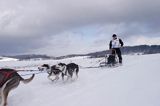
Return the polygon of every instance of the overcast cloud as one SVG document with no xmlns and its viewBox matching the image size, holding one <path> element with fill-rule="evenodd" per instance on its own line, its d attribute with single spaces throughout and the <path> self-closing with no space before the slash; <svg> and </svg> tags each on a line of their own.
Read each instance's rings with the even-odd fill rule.
<svg viewBox="0 0 160 106">
<path fill-rule="evenodd" d="M 108 49 L 108 44 L 110 40 L 113 33 L 115 33 L 124 40 L 125 45 L 153 44 L 160 44 L 160 23 L 159 19 L 160 15 L 160 0 L 114 0 L 110 1 L 106 0 L 0 0 L 0 55 L 7 55 L 35 53 L 36 54 L 47 54 L 55 56 L 77 53 L 86 53 L 99 50 L 103 50 Z"/>
</svg>

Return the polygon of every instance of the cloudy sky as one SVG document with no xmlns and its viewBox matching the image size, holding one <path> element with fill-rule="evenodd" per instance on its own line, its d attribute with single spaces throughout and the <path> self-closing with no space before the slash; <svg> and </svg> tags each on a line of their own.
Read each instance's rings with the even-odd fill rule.
<svg viewBox="0 0 160 106">
<path fill-rule="evenodd" d="M 116 33 L 124 42 L 126 46 L 138 45 L 143 44 L 154 44 L 159 45 L 160 43 L 160 0 L 0 0 L 0 55 L 30 54 L 32 53 L 37 54 L 46 54 L 56 56 L 79 53 L 86 53 L 95 51 L 108 49 L 108 44 L 110 40 L 113 33 Z"/>
</svg>

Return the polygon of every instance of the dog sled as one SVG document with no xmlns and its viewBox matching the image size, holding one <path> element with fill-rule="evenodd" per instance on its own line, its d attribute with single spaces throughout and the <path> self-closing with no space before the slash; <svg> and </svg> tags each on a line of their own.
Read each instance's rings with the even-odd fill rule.
<svg viewBox="0 0 160 106">
<path fill-rule="evenodd" d="M 116 52 L 113 48 L 111 52 L 111 53 L 107 55 L 105 55 L 105 57 L 104 61 L 99 63 L 99 67 L 115 67 L 119 66 L 118 58 L 116 54 Z"/>
</svg>

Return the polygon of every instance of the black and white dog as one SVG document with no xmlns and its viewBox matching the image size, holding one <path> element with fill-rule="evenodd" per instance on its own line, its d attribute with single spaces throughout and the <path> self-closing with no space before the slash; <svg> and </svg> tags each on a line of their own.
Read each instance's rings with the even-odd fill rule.
<svg viewBox="0 0 160 106">
<path fill-rule="evenodd" d="M 51 66 L 48 64 L 43 64 L 42 66 L 38 67 L 39 71 L 47 71 L 48 75 L 48 79 L 52 81 L 55 81 L 59 79 L 59 75 L 61 74 L 61 69 L 60 71 L 57 67 L 56 69 L 56 65 Z M 50 78 L 53 76 L 55 76 L 55 79 Z"/>
<path fill-rule="evenodd" d="M 46 64 L 41 65 L 39 68 L 38 66 L 39 71 L 45 71 L 50 72 L 50 65 Z"/>
<path fill-rule="evenodd" d="M 73 63 L 66 64 L 64 63 L 60 63 L 56 65 L 56 69 L 57 69 L 61 70 L 62 74 L 62 78 L 64 81 L 64 77 L 66 74 L 67 77 L 67 81 L 70 77 L 72 79 L 73 74 L 75 73 L 77 78 L 78 78 L 79 68 L 79 66 L 77 64 Z"/>
</svg>

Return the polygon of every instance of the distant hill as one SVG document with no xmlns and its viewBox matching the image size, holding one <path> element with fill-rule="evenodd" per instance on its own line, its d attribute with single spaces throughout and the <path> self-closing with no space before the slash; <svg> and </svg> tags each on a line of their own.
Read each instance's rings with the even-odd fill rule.
<svg viewBox="0 0 160 106">
<path fill-rule="evenodd" d="M 0 56 L 0 61 L 18 61 L 18 59 L 14 58 L 12 58 Z"/>
<path fill-rule="evenodd" d="M 39 59 L 61 59 L 73 57 L 82 56 L 88 56 L 92 58 L 100 57 L 104 57 L 106 54 L 110 54 L 110 51 L 109 50 L 105 50 L 103 51 L 99 51 L 91 53 L 85 54 L 74 54 L 63 56 L 55 57 L 44 55 L 38 55 L 34 54 L 24 55 L 8 56 L 5 57 L 15 58 L 21 60 L 36 59 L 34 60 Z M 152 46 L 146 45 L 140 45 L 138 46 L 126 46 L 122 48 L 121 47 L 122 53 L 122 54 L 126 54 L 124 55 L 131 54 L 151 54 L 160 53 L 160 45 L 150 45 Z"/>
<path fill-rule="evenodd" d="M 122 48 L 121 47 L 122 54 L 126 55 L 129 54 L 144 54 L 142 55 L 149 54 L 153 54 L 160 53 L 160 45 L 150 45 L 152 46 L 146 45 L 140 45 L 136 46 L 126 46 Z M 75 54 L 64 56 L 58 57 L 60 58 L 64 58 L 68 57 L 69 59 L 69 57 L 84 56 L 88 56 L 92 58 L 103 57 L 108 54 L 110 54 L 110 50 L 102 50 L 104 51 L 99 51 L 86 54 L 77 54 L 73 55 Z"/>
<path fill-rule="evenodd" d="M 138 46 L 127 46 L 123 48 L 122 49 L 123 54 L 127 54 L 136 53 L 151 54 L 160 53 L 160 45 L 150 45 L 152 46 L 146 45 L 140 45 Z"/>
<path fill-rule="evenodd" d="M 6 57 L 15 58 L 21 60 L 26 60 L 33 59 L 37 60 L 35 59 L 53 59 L 55 58 L 50 56 L 44 55 L 39 55 L 33 54 L 29 54 L 27 55 L 18 55 L 12 56 L 8 56 Z"/>
<path fill-rule="evenodd" d="M 153 54 L 160 53 L 160 45 L 150 45 L 152 46 L 146 45 L 141 45 L 137 46 L 126 46 L 122 48 L 121 47 L 122 54 L 126 55 L 129 54 L 144 54 L 142 55 L 149 54 Z M 110 54 L 110 51 L 108 50 L 104 51 L 102 51 L 86 54 L 89 56 L 94 57 L 92 58 L 97 57 L 103 57 L 107 54 Z"/>
</svg>

